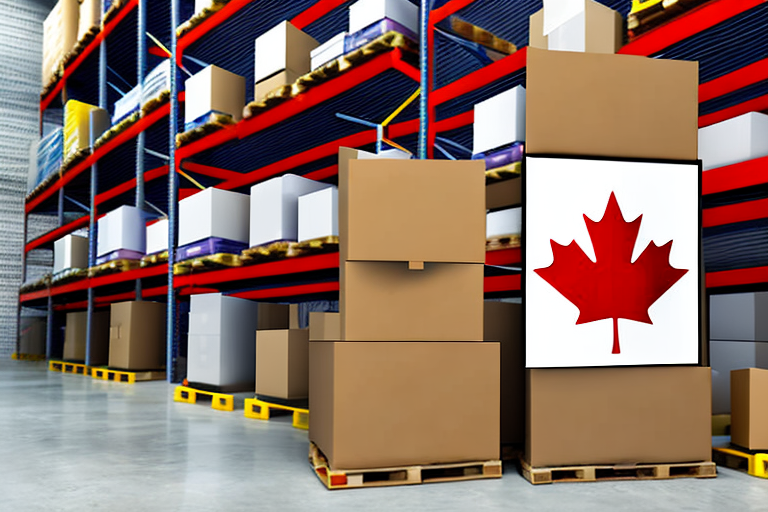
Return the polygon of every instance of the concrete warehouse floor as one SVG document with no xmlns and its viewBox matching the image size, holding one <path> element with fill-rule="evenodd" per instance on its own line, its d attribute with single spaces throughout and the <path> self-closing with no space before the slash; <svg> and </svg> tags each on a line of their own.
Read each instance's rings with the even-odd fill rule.
<svg viewBox="0 0 768 512">
<path fill-rule="evenodd" d="M 503 479 L 371 489 L 327 491 L 307 465 L 307 432 L 292 428 L 286 416 L 267 421 L 245 419 L 241 410 L 230 413 L 215 411 L 208 406 L 173 403 L 173 387 L 161 381 L 126 385 L 48 371 L 43 363 L 0 361 L 0 510 L 20 512 L 51 511 L 183 511 L 310 510 L 359 511 L 363 510 L 402 511 L 492 510 L 583 511 L 765 511 L 768 506 L 768 481 L 720 467 L 717 479 L 683 479 L 663 481 L 629 481 L 532 486 L 520 476 L 514 465 L 506 466 Z"/>
</svg>

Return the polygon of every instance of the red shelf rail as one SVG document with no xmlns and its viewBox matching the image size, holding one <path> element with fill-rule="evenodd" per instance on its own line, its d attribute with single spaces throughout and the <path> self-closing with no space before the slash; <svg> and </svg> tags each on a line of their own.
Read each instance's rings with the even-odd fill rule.
<svg viewBox="0 0 768 512">
<path fill-rule="evenodd" d="M 130 0 L 120 11 L 115 17 L 106 24 L 95 38 L 70 65 L 65 68 L 62 78 L 57 83 L 55 87 L 41 100 L 40 107 L 41 112 L 47 109 L 55 98 L 62 90 L 66 83 L 67 78 L 71 76 L 81 64 L 101 43 L 134 8 L 137 8 L 139 0 Z"/>
<path fill-rule="evenodd" d="M 25 254 L 33 250 L 52 243 L 64 236 L 89 225 L 90 217 L 89 215 L 85 215 L 71 222 L 53 230 L 29 242 L 25 247 Z"/>
<path fill-rule="evenodd" d="M 708 195 L 768 183 L 768 157 L 763 157 L 731 165 L 704 171 L 702 174 L 702 195 Z"/>
<path fill-rule="evenodd" d="M 726 287 L 744 286 L 760 284 L 768 284 L 768 266 L 743 269 L 731 270 L 715 272 L 710 272 L 706 274 L 706 287 L 710 289 Z"/>
</svg>

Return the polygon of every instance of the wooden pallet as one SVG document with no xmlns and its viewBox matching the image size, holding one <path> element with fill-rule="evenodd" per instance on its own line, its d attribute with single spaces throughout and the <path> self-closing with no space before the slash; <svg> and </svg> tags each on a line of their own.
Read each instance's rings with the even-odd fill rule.
<svg viewBox="0 0 768 512">
<path fill-rule="evenodd" d="M 49 363 L 49 371 L 56 371 L 64 373 L 68 373 L 87 376 L 90 375 L 90 368 L 84 364 L 67 362 L 66 361 L 50 360 Z"/>
<path fill-rule="evenodd" d="M 47 357 L 43 354 L 30 354 L 16 353 L 12 353 L 11 357 L 13 360 L 36 361 L 44 361 Z"/>
<path fill-rule="evenodd" d="M 533 468 L 526 461 L 521 459 L 523 475 L 531 484 L 544 484 L 560 482 L 590 482 L 610 480 L 654 480 L 689 477 L 700 478 L 711 478 L 716 477 L 716 467 L 714 462 L 672 463 L 658 464 L 616 465 L 581 465 L 573 466 Z"/>
<path fill-rule="evenodd" d="M 713 460 L 718 465 L 734 469 L 745 471 L 750 475 L 762 478 L 768 478 L 768 453 L 751 453 L 735 448 L 713 448 Z"/>
<path fill-rule="evenodd" d="M 211 407 L 216 410 L 225 411 L 234 411 L 234 395 L 205 391 L 182 385 L 175 388 L 174 393 L 174 401 L 178 402 L 194 404 L 200 399 L 210 399 Z"/>
<path fill-rule="evenodd" d="M 309 427 L 309 410 L 305 409 L 283 405 L 270 403 L 255 398 L 253 399 L 246 399 L 244 409 L 245 409 L 244 416 L 247 418 L 263 420 L 269 420 L 271 415 L 282 412 L 292 413 L 292 424 L 295 428 L 307 430 Z"/>
<path fill-rule="evenodd" d="M 92 368 L 91 375 L 94 379 L 104 380 L 130 384 L 141 381 L 146 381 L 163 380 L 167 377 L 165 371 L 141 371 L 135 372 L 109 369 L 105 368 Z"/>
<path fill-rule="evenodd" d="M 501 478 L 502 474 L 502 464 L 500 460 L 496 460 L 481 462 L 470 462 L 450 464 L 439 464 L 356 470 L 332 470 L 326 458 L 315 444 L 310 441 L 309 458 L 310 464 L 318 477 L 329 490 L 350 488 L 393 486 L 480 479 Z"/>
</svg>

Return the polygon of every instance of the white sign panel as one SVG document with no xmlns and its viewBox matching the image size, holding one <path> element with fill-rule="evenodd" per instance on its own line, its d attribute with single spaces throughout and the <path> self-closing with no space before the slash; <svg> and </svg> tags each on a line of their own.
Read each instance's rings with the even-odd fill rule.
<svg viewBox="0 0 768 512">
<path fill-rule="evenodd" d="M 526 366 L 530 368 L 692 364 L 699 364 L 700 327 L 699 262 L 699 167 L 694 163 L 659 163 L 528 156 L 525 162 L 525 293 Z"/>
</svg>

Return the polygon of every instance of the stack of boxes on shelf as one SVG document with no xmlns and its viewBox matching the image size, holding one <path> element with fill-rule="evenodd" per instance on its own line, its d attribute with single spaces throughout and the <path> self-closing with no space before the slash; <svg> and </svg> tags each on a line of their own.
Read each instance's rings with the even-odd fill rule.
<svg viewBox="0 0 768 512">
<path fill-rule="evenodd" d="M 131 206 L 121 206 L 98 219 L 97 255 L 96 264 L 98 265 L 117 260 L 139 260 L 146 254 L 146 238 L 145 213 L 139 208 Z"/>
<path fill-rule="evenodd" d="M 89 241 L 88 237 L 71 234 L 65 236 L 54 242 L 54 255 L 53 274 L 55 275 L 73 269 L 88 269 L 88 257 Z"/>
<path fill-rule="evenodd" d="M 208 188 L 186 198 L 179 202 L 179 227 L 177 257 L 178 261 L 221 253 L 238 254 L 248 246 L 249 219 L 249 197 L 245 194 L 213 188 Z"/>
<path fill-rule="evenodd" d="M 109 120 L 107 111 L 98 107 L 74 100 L 70 100 L 65 103 L 64 112 L 63 143 L 63 160 L 65 165 L 83 151 L 90 149 L 94 140 L 109 128 Z"/>
<path fill-rule="evenodd" d="M 711 380 L 705 352 L 702 365 L 639 367 L 583 367 L 555 368 L 529 365 L 527 372 L 527 433 L 525 463 L 532 467 L 554 467 L 581 464 L 663 463 L 711 461 L 710 404 Z M 607 54 L 551 51 L 529 48 L 527 59 L 526 151 L 528 155 L 580 155 L 618 159 L 635 158 L 665 159 L 689 162 L 697 158 L 698 72 L 696 63 Z M 532 345 L 543 341 L 531 337 L 530 299 L 531 282 L 526 282 L 526 341 L 529 359 Z M 586 10 L 588 34 L 567 49 L 581 50 L 592 31 L 599 30 Z M 665 91 L 654 95 L 653 101 L 629 102 L 625 99 L 645 97 L 649 91 Z M 603 23 L 605 31 L 615 30 L 609 16 Z M 530 236 L 528 232 L 526 252 L 530 251 Z M 695 329 L 695 321 L 685 329 Z M 626 221 L 636 218 L 638 214 L 632 214 Z M 533 179 L 530 168 L 526 178 Z"/>
<path fill-rule="evenodd" d="M 78 41 L 82 40 L 87 34 L 95 32 L 101 26 L 102 10 L 102 0 L 81 0 L 80 2 L 77 38 Z"/>
<path fill-rule="evenodd" d="M 192 130 L 219 117 L 224 116 L 234 122 L 239 121 L 242 117 L 242 113 L 245 102 L 245 78 L 213 65 L 210 65 L 185 81 L 185 92 L 187 100 L 185 104 L 185 131 Z"/>
<path fill-rule="evenodd" d="M 188 354 L 187 379 L 191 387 L 220 392 L 253 391 L 257 372 L 256 333 L 260 331 L 287 329 L 289 325 L 289 306 L 280 304 L 258 303 L 243 299 L 225 296 L 219 293 L 192 296 L 189 317 Z"/>
<path fill-rule="evenodd" d="M 63 128 L 59 127 L 54 129 L 40 140 L 33 143 L 30 158 L 30 168 L 27 191 L 30 192 L 43 182 L 50 176 L 58 172 L 61 168 L 63 161 L 64 147 Z"/>
<path fill-rule="evenodd" d="M 138 112 L 150 101 L 156 99 L 164 92 L 170 91 L 170 70 L 171 72 L 170 60 L 166 59 L 150 71 L 144 79 L 144 83 L 133 87 L 118 100 L 114 103 L 113 114 L 111 120 L 113 126 L 135 114 L 138 115 Z"/>
<path fill-rule="evenodd" d="M 492 460 L 499 459 L 499 343 L 483 342 L 484 194 L 483 165 L 476 162 L 356 160 L 357 151 L 341 148 L 339 157 L 340 285 L 340 314 L 314 314 L 310 320 L 310 439 L 327 459 L 332 469 L 360 469 Z M 462 240 L 461 244 L 445 243 L 452 239 Z"/>
<path fill-rule="evenodd" d="M 72 49 L 77 40 L 78 32 L 79 4 L 77 0 L 59 0 L 43 23 L 43 55 L 42 82 L 43 86 L 47 85 L 57 73 L 67 52 Z"/>
<path fill-rule="evenodd" d="M 254 100 L 259 102 L 271 91 L 279 87 L 292 84 L 301 76 L 309 72 L 311 67 L 310 52 L 318 47 L 318 42 L 309 35 L 297 28 L 286 20 L 259 36 L 255 41 Z"/>
<path fill-rule="evenodd" d="M 256 397 L 261 400 L 305 407 L 309 392 L 309 345 L 309 332 L 307 328 L 300 328 L 299 322 L 298 305 L 291 305 L 289 311 L 289 321 L 287 327 L 267 330 L 260 326 L 256 334 Z"/>
</svg>

